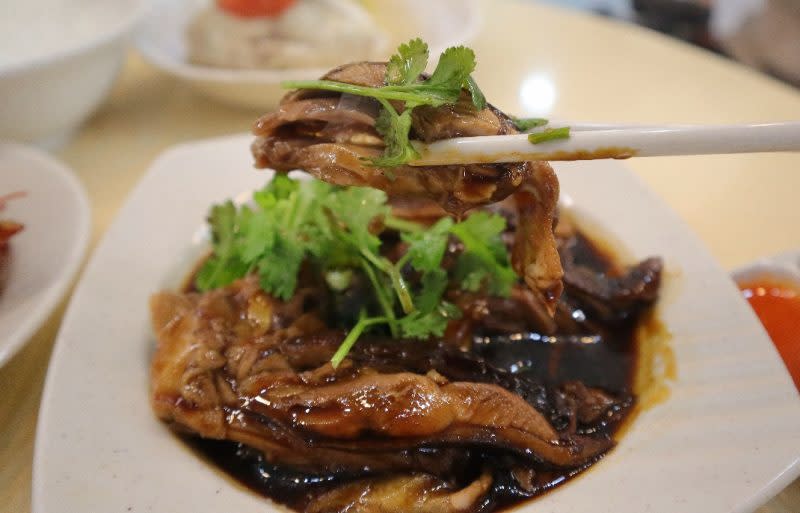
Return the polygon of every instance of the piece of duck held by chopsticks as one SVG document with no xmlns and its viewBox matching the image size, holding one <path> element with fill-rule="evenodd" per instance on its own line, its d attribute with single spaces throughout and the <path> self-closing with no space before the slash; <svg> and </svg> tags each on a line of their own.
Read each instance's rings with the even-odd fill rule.
<svg viewBox="0 0 800 513">
<path fill-rule="evenodd" d="M 499 164 L 478 164 L 428 167 L 413 167 L 407 164 L 417 156 L 410 140 L 430 142 L 449 138 L 519 133 L 511 118 L 486 102 L 470 74 L 474 68 L 474 53 L 462 47 L 448 50 L 443 54 L 435 71 L 430 76 L 421 74 L 427 60 L 427 47 L 416 39 L 401 47 L 400 52 L 387 63 L 361 62 L 342 66 L 331 71 L 319 81 L 286 83 L 297 89 L 286 94 L 277 110 L 260 118 L 253 129 L 257 137 L 252 146 L 257 167 L 286 172 L 299 169 L 327 182 L 343 186 L 365 186 L 384 190 L 392 200 L 427 198 L 455 217 L 464 216 L 470 209 L 495 203 L 511 197 L 520 215 L 512 252 L 512 266 L 536 295 L 546 315 L 552 316 L 562 289 L 562 270 L 553 233 L 559 186 L 555 173 L 546 161 Z"/>
</svg>

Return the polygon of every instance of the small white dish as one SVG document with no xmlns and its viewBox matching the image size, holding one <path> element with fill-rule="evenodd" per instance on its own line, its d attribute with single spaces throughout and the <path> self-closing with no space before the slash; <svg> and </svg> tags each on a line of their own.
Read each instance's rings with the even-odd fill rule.
<svg viewBox="0 0 800 513">
<path fill-rule="evenodd" d="M 796 250 L 760 259 L 750 264 L 738 268 L 733 271 L 732 276 L 737 283 L 742 283 L 750 280 L 767 277 L 779 278 L 794 284 L 800 289 L 800 250 Z"/>
<path fill-rule="evenodd" d="M 14 220 L 25 225 L 23 231 L 11 238 L 11 260 L 8 280 L 0 296 L 0 365 L 6 362 L 30 337 L 48 316 L 63 297 L 84 258 L 90 235 L 90 208 L 85 192 L 71 170 L 42 152 L 17 144 L 0 142 L 0 194 L 22 191 L 25 196 L 9 201 L 6 209 L 0 212 L 0 218 Z"/>
<path fill-rule="evenodd" d="M 34 143 L 50 147 L 59 145 L 93 112 L 106 96 L 125 59 L 128 37 L 143 13 L 144 0 L 82 0 L 69 2 L 52 0 L 52 9 L 48 10 L 48 4 L 23 0 L 4 0 L 0 13 L 11 26 L 3 30 L 20 32 L 9 39 L 18 45 L 43 45 L 40 51 L 25 50 L 26 58 L 0 61 L 0 97 L 3 105 L 0 120 L 0 138 Z M 31 9 L 38 9 L 48 23 L 42 26 L 22 19 L 16 24 L 11 16 L 15 10 L 35 14 Z M 96 13 L 96 27 L 87 26 L 80 30 L 69 30 L 73 25 L 86 23 L 91 14 Z M 5 51 L 15 51 L 6 47 Z"/>
<path fill-rule="evenodd" d="M 317 79 L 330 68 L 303 68 L 283 70 L 269 69 L 256 70 L 216 68 L 196 65 L 189 62 L 186 38 L 187 27 L 196 14 L 209 4 L 209 0 L 155 0 L 150 11 L 136 37 L 136 47 L 148 61 L 165 72 L 183 79 L 203 94 L 231 105 L 261 110 L 274 107 L 286 92 L 279 84 L 286 80 Z M 477 0 L 381 0 L 368 3 L 369 13 L 389 35 L 386 53 L 386 59 L 399 44 L 415 37 L 420 37 L 428 43 L 434 60 L 447 47 L 467 42 L 476 35 L 480 22 L 480 15 Z"/>
<path fill-rule="evenodd" d="M 74 295 L 57 340 L 44 391 L 37 430 L 33 478 L 33 513 L 96 511 L 145 511 L 210 513 L 233 511 L 240 513 L 285 511 L 234 483 L 189 450 L 152 413 L 148 399 L 149 362 L 154 345 L 147 302 L 151 293 L 179 282 L 205 245 L 202 227 L 210 205 L 228 198 L 243 198 L 270 178 L 270 173 L 253 171 L 249 147 L 252 136 L 238 136 L 182 145 L 161 155 L 138 185 L 96 251 Z M 663 255 L 669 272 L 658 315 L 671 334 L 678 375 L 668 399 L 637 417 L 614 450 L 592 470 L 541 498 L 515 508 L 514 512 L 555 511 L 562 513 L 608 512 L 621 513 L 749 513 L 800 475 L 800 398 L 774 347 L 736 287 L 685 224 L 621 164 L 612 160 L 558 166 L 563 192 L 600 227 L 622 242 L 632 258 Z"/>
</svg>

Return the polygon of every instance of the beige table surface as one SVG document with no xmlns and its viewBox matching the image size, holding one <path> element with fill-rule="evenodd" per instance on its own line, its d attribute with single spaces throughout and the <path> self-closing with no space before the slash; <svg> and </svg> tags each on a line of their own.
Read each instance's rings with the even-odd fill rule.
<svg viewBox="0 0 800 513">
<path fill-rule="evenodd" d="M 480 58 L 477 77 L 488 98 L 505 111 L 527 114 L 520 99 L 520 84 L 531 74 L 552 82 L 557 93 L 550 115 L 557 118 L 588 121 L 673 122 L 719 123 L 800 119 L 800 92 L 714 55 L 641 29 L 594 17 L 526 3 L 486 1 L 483 6 L 486 17 L 483 30 L 472 45 Z M 235 110 L 203 99 L 175 80 L 159 73 L 132 54 L 109 100 L 57 155 L 72 166 L 88 191 L 93 210 L 93 246 L 108 227 L 125 198 L 155 156 L 164 149 L 179 142 L 248 130 L 257 113 Z M 629 165 L 689 223 L 725 267 L 732 268 L 761 256 L 800 247 L 800 211 L 797 200 L 800 189 L 800 155 L 751 155 L 747 156 L 692 157 L 632 160 Z M 63 304 L 21 353 L 0 370 L 0 512 L 29 512 L 31 461 L 38 404 L 48 358 L 63 312 Z M 800 480 L 762 508 L 758 513 L 795 513 L 800 511 Z"/>
</svg>

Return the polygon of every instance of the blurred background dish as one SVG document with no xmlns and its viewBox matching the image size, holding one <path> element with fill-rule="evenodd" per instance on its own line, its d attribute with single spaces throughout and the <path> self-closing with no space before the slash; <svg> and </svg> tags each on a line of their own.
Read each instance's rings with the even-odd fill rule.
<svg viewBox="0 0 800 513">
<path fill-rule="evenodd" d="M 800 249 L 771 257 L 760 259 L 753 263 L 733 271 L 733 278 L 756 313 L 773 341 L 797 387 L 800 391 Z"/>
<path fill-rule="evenodd" d="M 683 40 L 726 56 L 776 77 L 796 86 L 800 86 L 800 3 L 796 0 L 542 0 L 547 2 L 632 22 Z"/>
<path fill-rule="evenodd" d="M 4 364 L 30 337 L 47 318 L 62 298 L 83 260 L 88 243 L 91 225 L 89 204 L 84 190 L 70 169 L 42 152 L 20 144 L 0 142 L 0 194 L 24 193 L 8 203 L 2 213 L 2 218 L 11 219 L 24 225 L 24 229 L 10 240 L 10 257 L 5 286 L 0 295 L 0 365 Z"/>
<path fill-rule="evenodd" d="M 281 81 L 293 79 L 315 79 L 350 56 L 365 60 L 385 58 L 399 43 L 418 36 L 430 43 L 432 56 L 448 47 L 469 41 L 479 29 L 479 12 L 476 0 L 386 0 L 376 1 L 340 0 L 309 0 L 253 2 L 194 0 L 156 0 L 136 40 L 137 47 L 148 61 L 165 71 L 187 81 L 201 92 L 226 103 L 256 109 L 273 108 L 285 92 L 280 86 Z M 240 7 L 260 4 L 282 6 L 275 11 L 251 10 Z M 348 36 L 341 35 L 344 28 Z"/>
<path fill-rule="evenodd" d="M 32 2 L 21 0 L 4 0 L 0 5 L 0 98 L 4 99 L 0 121 L 0 138 L 51 145 L 56 145 L 88 117 L 106 96 L 125 58 L 128 37 L 142 10 L 143 0 L 39 0 Z"/>
<path fill-rule="evenodd" d="M 186 31 L 189 61 L 196 65 L 223 68 L 259 69 L 296 69 L 326 67 L 331 68 L 346 60 L 378 60 L 386 54 L 386 33 L 359 3 L 348 0 L 218 0 L 209 4 L 192 19 Z"/>
</svg>

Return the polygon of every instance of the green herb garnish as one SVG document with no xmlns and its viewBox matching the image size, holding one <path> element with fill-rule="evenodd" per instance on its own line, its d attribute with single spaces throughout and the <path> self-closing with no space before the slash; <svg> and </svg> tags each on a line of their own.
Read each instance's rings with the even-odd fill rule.
<svg viewBox="0 0 800 513">
<path fill-rule="evenodd" d="M 570 137 L 570 127 L 562 127 L 560 128 L 545 129 L 545 130 L 541 132 L 530 133 L 528 136 L 528 140 L 533 144 L 537 144 L 552 140 L 565 139 Z"/>
<path fill-rule="evenodd" d="M 486 212 L 476 212 L 459 223 L 444 217 L 430 227 L 392 217 L 385 193 L 371 188 L 338 187 L 316 180 L 294 180 L 278 174 L 269 185 L 253 194 L 253 204 L 237 207 L 230 201 L 212 207 L 208 220 L 212 231 L 213 253 L 197 273 L 196 286 L 203 291 L 225 286 L 251 273 L 256 273 L 264 291 L 279 299 L 288 300 L 294 295 L 301 267 L 307 263 L 323 276 L 332 294 L 341 294 L 359 274 L 370 284 L 376 307 L 363 313 L 333 358 L 334 365 L 338 365 L 364 331 L 383 324 L 394 337 L 425 339 L 442 335 L 449 321 L 462 315 L 458 308 L 444 299 L 448 286 L 470 291 L 484 290 L 491 294 L 506 296 L 518 278 L 510 266 L 508 252 L 500 237 L 506 226 L 504 217 Z M 382 254 L 380 232 L 386 229 L 396 230 L 409 248 L 398 261 L 392 261 Z M 442 269 L 442 262 L 452 236 L 460 240 L 464 247 L 450 273 Z"/>
<path fill-rule="evenodd" d="M 379 100 L 383 106 L 376 121 L 375 128 L 384 139 L 386 147 L 382 156 L 370 160 L 370 163 L 378 167 L 384 167 L 388 168 L 397 167 L 419 158 L 419 154 L 410 141 L 409 137 L 412 120 L 411 115 L 412 109 L 407 109 L 400 115 L 389 102 L 384 100 Z"/>
<path fill-rule="evenodd" d="M 434 71 L 429 78 L 420 81 L 420 76 L 427 66 L 429 57 L 429 49 L 426 43 L 418 38 L 401 45 L 388 62 L 385 77 L 386 85 L 381 87 L 361 86 L 326 80 L 296 81 L 283 82 L 283 87 L 293 89 L 317 89 L 374 98 L 381 103 L 382 109 L 376 122 L 376 130 L 383 136 L 386 148 L 383 156 L 370 161 L 372 165 L 380 167 L 397 167 L 420 157 L 409 138 L 411 127 L 411 114 L 414 108 L 427 105 L 435 107 L 458 102 L 463 89 L 469 91 L 473 105 L 478 111 L 486 107 L 486 99 L 471 75 L 477 65 L 474 50 L 461 46 L 448 48 L 441 55 Z M 399 106 L 390 102 L 403 102 Z"/>
<path fill-rule="evenodd" d="M 512 121 L 514 125 L 518 130 L 523 132 L 528 130 L 546 125 L 550 122 L 544 118 L 520 118 L 512 117 Z"/>
<path fill-rule="evenodd" d="M 460 280 L 462 289 L 474 292 L 485 287 L 490 294 L 501 296 L 509 296 L 512 286 L 517 280 L 517 276 L 511 267 L 508 253 L 505 245 L 500 238 L 506 227 L 506 220 L 501 216 L 484 212 L 476 212 L 465 220 L 453 226 L 452 233 L 462 241 L 467 250 L 460 255 L 456 265 L 456 278 Z"/>
</svg>

